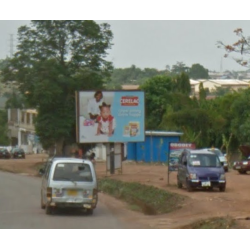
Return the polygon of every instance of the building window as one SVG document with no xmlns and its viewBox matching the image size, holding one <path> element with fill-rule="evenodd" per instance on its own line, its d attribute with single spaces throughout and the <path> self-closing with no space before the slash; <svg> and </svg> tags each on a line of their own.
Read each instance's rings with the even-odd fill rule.
<svg viewBox="0 0 250 250">
<path fill-rule="evenodd" d="M 26 112 L 27 118 L 26 124 L 30 124 L 30 115 L 31 114 L 27 113 Z"/>
<path fill-rule="evenodd" d="M 25 121 L 25 112 L 22 112 L 21 115 L 21 123 L 24 123 Z"/>
</svg>

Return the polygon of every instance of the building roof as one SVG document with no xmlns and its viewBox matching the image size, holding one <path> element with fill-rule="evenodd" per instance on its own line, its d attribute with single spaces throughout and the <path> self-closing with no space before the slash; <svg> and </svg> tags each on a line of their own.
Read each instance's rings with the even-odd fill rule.
<svg viewBox="0 0 250 250">
<path fill-rule="evenodd" d="M 140 85 L 122 85 L 122 89 L 125 90 L 138 90 Z"/>
<path fill-rule="evenodd" d="M 36 114 L 38 113 L 36 109 L 26 109 L 26 111 L 27 113 Z"/>
<path fill-rule="evenodd" d="M 181 136 L 184 134 L 181 132 L 165 131 L 145 131 L 145 135 L 158 136 Z"/>
<path fill-rule="evenodd" d="M 190 79 L 190 83 L 191 87 L 193 85 L 199 84 L 201 82 L 209 82 L 213 83 L 217 85 L 226 86 L 240 86 L 244 85 L 245 86 L 249 86 L 249 81 L 244 80 L 232 79 L 206 79 L 208 80 L 200 79 L 196 80 Z"/>
</svg>

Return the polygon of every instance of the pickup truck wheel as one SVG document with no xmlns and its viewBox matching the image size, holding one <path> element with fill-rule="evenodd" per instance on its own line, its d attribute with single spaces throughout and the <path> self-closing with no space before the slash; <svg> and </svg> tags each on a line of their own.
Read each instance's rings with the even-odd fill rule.
<svg viewBox="0 0 250 250">
<path fill-rule="evenodd" d="M 219 191 L 221 192 L 225 192 L 226 187 L 225 186 L 223 187 L 219 187 Z"/>
<path fill-rule="evenodd" d="M 239 170 L 238 172 L 241 174 L 246 174 L 246 171 L 244 170 Z"/>
<path fill-rule="evenodd" d="M 188 192 L 192 192 L 193 190 L 193 189 L 190 184 L 188 180 L 186 180 L 186 187 Z"/>
<path fill-rule="evenodd" d="M 93 215 L 94 209 L 87 209 L 87 214 L 89 215 Z"/>
<path fill-rule="evenodd" d="M 178 188 L 182 188 L 182 184 L 177 177 L 177 184 Z"/>
</svg>

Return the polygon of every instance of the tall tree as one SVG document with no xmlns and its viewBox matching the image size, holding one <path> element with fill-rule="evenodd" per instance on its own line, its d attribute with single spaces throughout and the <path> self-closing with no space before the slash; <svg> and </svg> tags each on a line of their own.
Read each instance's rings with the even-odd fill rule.
<svg viewBox="0 0 250 250">
<path fill-rule="evenodd" d="M 186 72 L 186 74 L 189 70 L 189 66 L 188 68 L 183 62 L 177 62 L 176 64 L 172 66 L 171 72 L 174 74 L 181 74 L 182 72 Z"/>
<path fill-rule="evenodd" d="M 233 31 L 239 38 L 236 42 L 231 45 L 225 43 L 221 41 L 219 41 L 217 42 L 218 48 L 221 48 L 225 50 L 226 52 L 227 53 L 223 56 L 226 57 L 226 58 L 231 56 L 232 54 L 232 57 L 236 62 L 242 66 L 249 68 L 250 68 L 250 60 L 249 56 L 250 52 L 250 37 L 246 37 L 244 34 L 242 29 L 240 28 L 237 29 Z M 239 55 L 240 53 L 240 57 Z M 236 54 L 236 58 L 235 56 Z"/>
<path fill-rule="evenodd" d="M 7 114 L 6 110 L 0 110 L 0 145 L 4 146 L 8 146 L 10 142 L 8 136 L 7 119 Z"/>
<path fill-rule="evenodd" d="M 97 89 L 101 89 L 105 81 L 110 75 L 112 68 L 112 64 L 104 59 L 107 54 L 107 50 L 111 47 L 112 33 L 109 25 L 105 23 L 100 25 L 93 21 L 88 20 L 86 21 L 53 21 L 49 20 L 47 21 L 31 21 L 31 27 L 25 26 L 20 27 L 18 31 L 18 42 L 17 51 L 14 57 L 4 69 L 5 80 L 15 80 L 20 83 L 19 89 L 26 98 L 30 107 L 37 108 L 38 115 L 35 121 L 36 130 L 42 144 L 46 148 L 56 144 L 58 154 L 62 154 L 62 145 L 66 142 L 75 142 L 75 91 L 82 90 Z"/>
<path fill-rule="evenodd" d="M 189 77 L 193 79 L 207 79 L 209 78 L 208 69 L 205 69 L 202 65 L 198 64 L 193 64 L 190 69 L 189 72 Z"/>
<path fill-rule="evenodd" d="M 171 93 L 173 90 L 175 86 L 171 77 L 165 76 L 156 76 L 146 81 L 145 83 L 140 86 L 140 90 L 141 89 L 145 91 L 146 113 L 146 129 L 156 129 L 160 124 L 163 116 L 166 110 L 167 106 L 171 99 Z"/>
<path fill-rule="evenodd" d="M 176 85 L 177 85 L 176 87 L 177 91 L 178 91 L 185 94 L 190 95 L 191 91 L 191 88 L 190 81 L 189 77 L 187 73 L 182 72 L 182 73 L 176 76 Z"/>
</svg>

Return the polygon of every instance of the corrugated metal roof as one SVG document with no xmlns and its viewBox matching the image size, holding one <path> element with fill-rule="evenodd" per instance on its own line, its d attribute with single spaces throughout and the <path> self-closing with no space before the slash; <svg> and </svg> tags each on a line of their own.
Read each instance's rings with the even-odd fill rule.
<svg viewBox="0 0 250 250">
<path fill-rule="evenodd" d="M 244 80 L 230 79 L 207 79 L 209 80 L 200 79 L 196 80 L 190 79 L 190 85 L 195 85 L 200 83 L 201 82 L 209 82 L 219 85 L 223 86 L 224 85 L 233 85 L 231 86 L 243 85 L 248 86 L 249 84 L 249 82 Z"/>
<path fill-rule="evenodd" d="M 122 89 L 125 90 L 138 90 L 140 85 L 122 85 Z"/>
<path fill-rule="evenodd" d="M 181 136 L 184 134 L 180 132 L 168 131 L 145 131 L 146 136 L 147 135 L 158 136 Z"/>
</svg>

